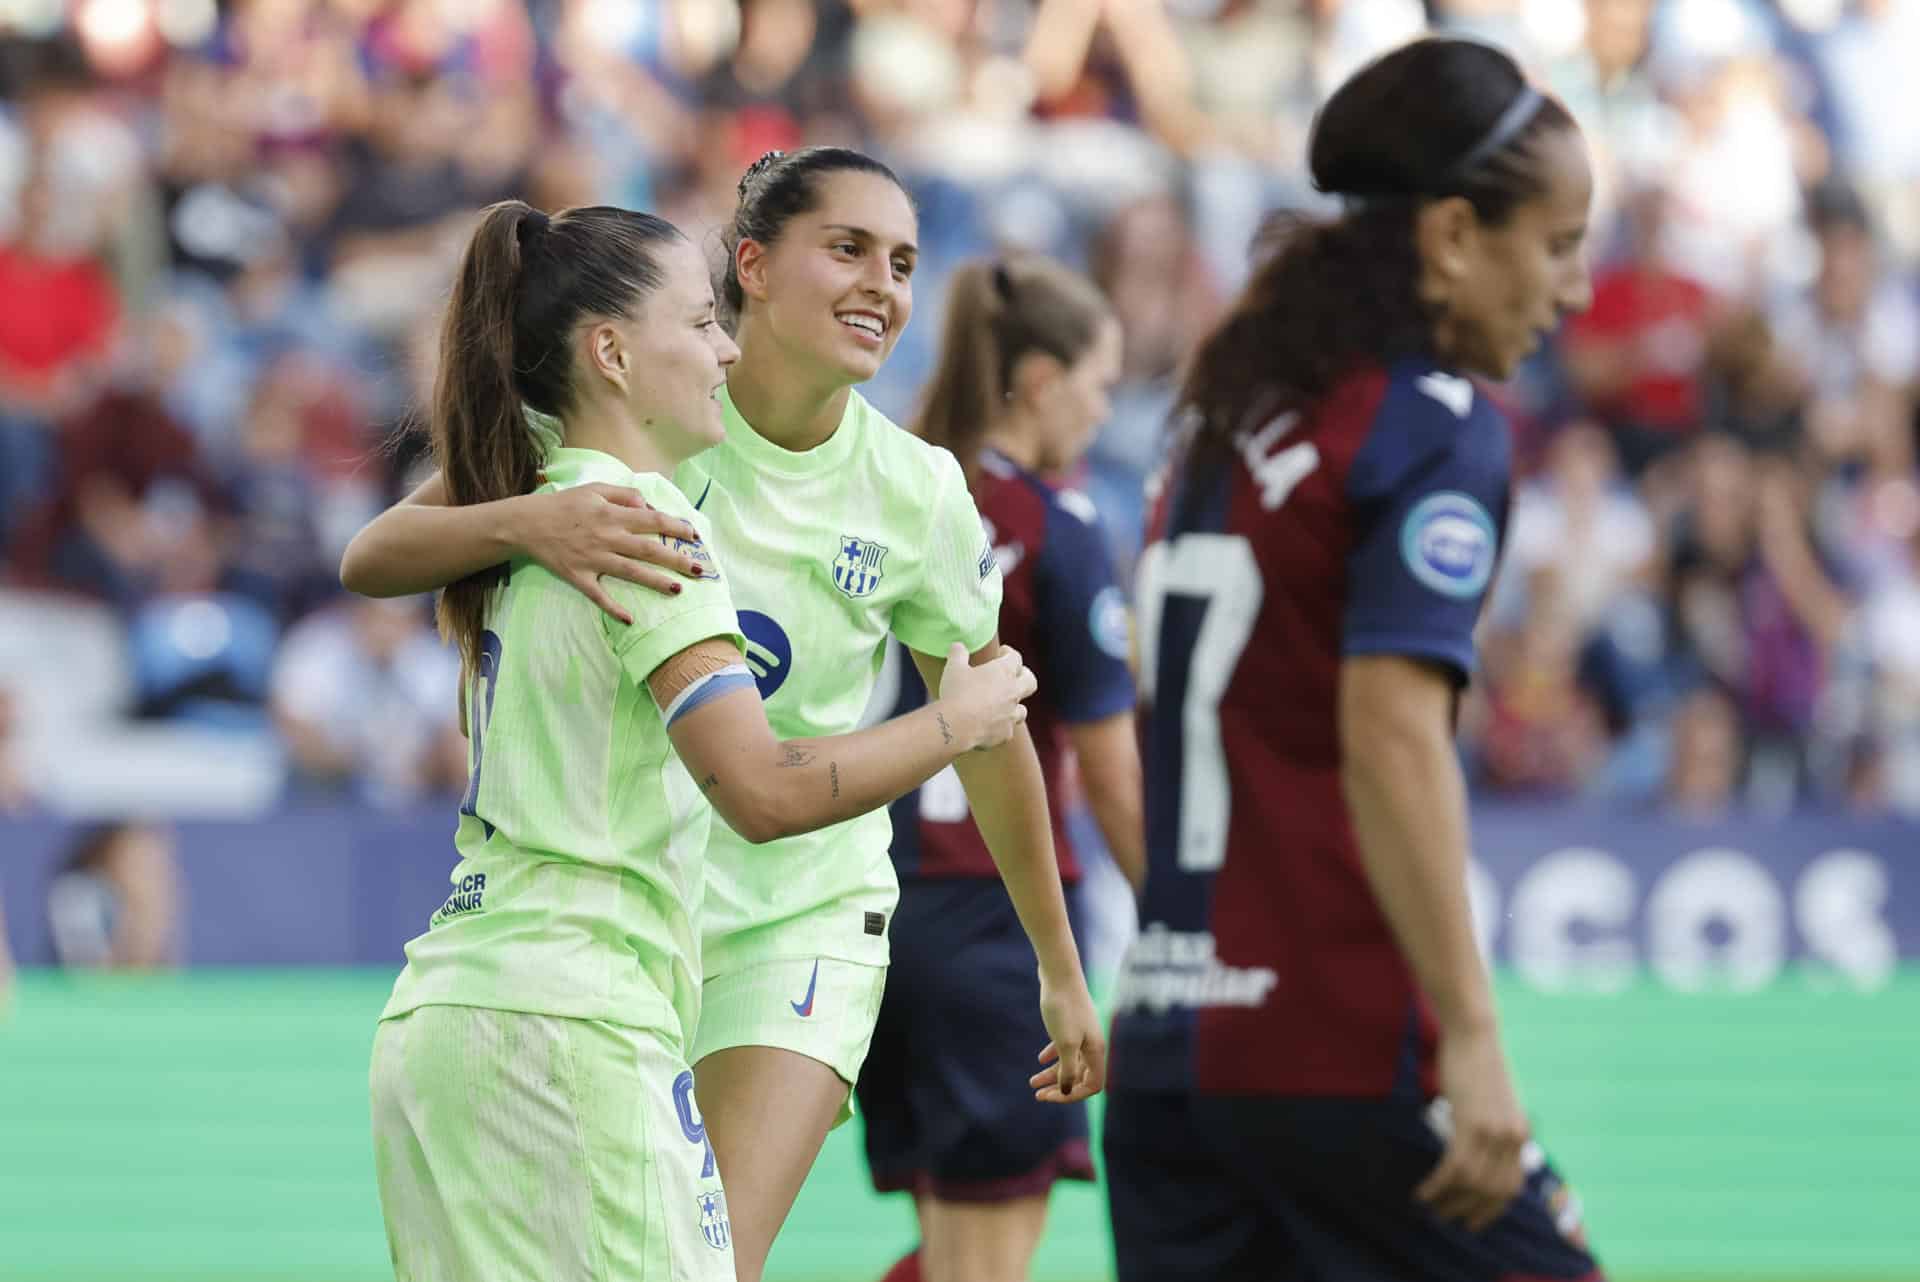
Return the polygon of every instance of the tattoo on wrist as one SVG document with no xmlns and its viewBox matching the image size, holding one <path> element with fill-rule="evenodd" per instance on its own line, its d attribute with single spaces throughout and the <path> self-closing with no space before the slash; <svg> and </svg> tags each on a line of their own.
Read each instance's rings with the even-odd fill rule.
<svg viewBox="0 0 1920 1282">
<path fill-rule="evenodd" d="M 832 798 L 838 799 L 840 793 L 840 787 L 837 769 L 837 762 L 830 762 L 829 770 Z"/>
<path fill-rule="evenodd" d="M 936 711 L 936 720 L 945 745 L 951 746 L 955 740 L 949 724 L 943 713 Z"/>
<path fill-rule="evenodd" d="M 784 744 L 784 759 L 778 764 L 778 768 L 790 768 L 804 766 L 810 763 L 815 757 L 815 753 L 790 744 Z"/>
<path fill-rule="evenodd" d="M 703 794 L 711 791 L 717 784 L 717 774 L 713 773 L 709 773 L 700 785 L 701 790 Z"/>
</svg>

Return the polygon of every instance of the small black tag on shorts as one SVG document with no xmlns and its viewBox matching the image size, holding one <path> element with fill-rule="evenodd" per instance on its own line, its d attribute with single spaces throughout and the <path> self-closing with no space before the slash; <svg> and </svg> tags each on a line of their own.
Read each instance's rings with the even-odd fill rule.
<svg viewBox="0 0 1920 1282">
<path fill-rule="evenodd" d="M 885 914 L 869 911 L 864 914 L 864 933 L 871 936 L 880 936 L 884 934 L 886 921 Z"/>
</svg>

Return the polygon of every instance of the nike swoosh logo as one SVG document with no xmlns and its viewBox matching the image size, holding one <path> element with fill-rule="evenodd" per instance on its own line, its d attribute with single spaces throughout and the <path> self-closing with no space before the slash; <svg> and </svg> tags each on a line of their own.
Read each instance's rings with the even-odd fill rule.
<svg viewBox="0 0 1920 1282">
<path fill-rule="evenodd" d="M 816 958 L 806 994 L 802 1002 L 790 1002 L 790 1006 L 796 1014 L 802 1017 L 809 1017 L 812 1012 L 817 982 L 819 962 Z"/>
<path fill-rule="evenodd" d="M 701 497 L 694 505 L 696 510 L 701 510 L 705 500 L 709 495 L 711 490 L 712 481 L 709 479 L 706 486 L 703 490 Z"/>
</svg>

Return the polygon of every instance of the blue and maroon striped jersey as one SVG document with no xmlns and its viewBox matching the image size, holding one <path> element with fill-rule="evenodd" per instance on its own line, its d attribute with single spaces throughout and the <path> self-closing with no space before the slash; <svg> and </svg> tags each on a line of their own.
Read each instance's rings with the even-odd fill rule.
<svg viewBox="0 0 1920 1282">
<path fill-rule="evenodd" d="M 1113 1040 L 1116 1087 L 1230 1093 L 1370 1095 L 1432 1086 L 1433 1021 L 1366 880 L 1342 789 L 1336 697 L 1341 660 L 1357 654 L 1397 654 L 1428 660 L 1466 680 L 1474 666 L 1472 634 L 1497 556 L 1508 505 L 1510 444 L 1504 419 L 1467 379 L 1428 363 L 1411 361 L 1352 374 L 1306 412 L 1285 415 L 1242 439 L 1228 457 L 1173 473 L 1157 501 L 1139 579 L 1139 619 L 1149 874 L 1138 938 L 1122 972 Z"/>
<path fill-rule="evenodd" d="M 1092 503 L 1079 491 L 1057 488 L 994 452 L 982 456 L 976 499 L 1004 578 L 999 637 L 1020 652 L 1038 679 L 1038 691 L 1028 703 L 1028 723 L 1045 780 L 1062 878 L 1071 884 L 1081 872 L 1064 824 L 1068 801 L 1066 728 L 1130 711 L 1135 701 L 1128 665 L 1128 615 L 1104 534 Z M 998 877 L 998 872 L 972 818 L 956 773 L 950 768 L 892 805 L 893 857 L 900 877 Z M 897 653 L 888 660 L 900 673 L 900 691 L 887 716 L 901 715 L 925 703 L 925 690 L 911 661 Z"/>
</svg>

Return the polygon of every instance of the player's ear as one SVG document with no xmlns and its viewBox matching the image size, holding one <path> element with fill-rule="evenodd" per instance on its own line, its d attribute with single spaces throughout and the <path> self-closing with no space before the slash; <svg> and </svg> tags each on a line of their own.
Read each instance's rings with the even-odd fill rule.
<svg viewBox="0 0 1920 1282">
<path fill-rule="evenodd" d="M 629 389 L 629 378 L 633 363 L 626 336 L 617 325 L 610 321 L 602 321 L 589 328 L 585 338 L 587 364 L 592 373 L 617 388 L 624 395 Z"/>
<path fill-rule="evenodd" d="M 742 238 L 734 249 L 735 273 L 745 297 L 763 303 L 767 301 L 769 292 L 767 278 L 769 262 L 769 254 L 766 246 L 754 240 Z"/>
<path fill-rule="evenodd" d="M 1035 350 L 1027 352 L 1016 360 L 1010 381 L 1009 398 L 1018 403 L 1041 406 L 1067 372 L 1058 359 L 1049 354 Z"/>
<path fill-rule="evenodd" d="M 1470 270 L 1473 249 L 1480 229 L 1478 218 L 1470 202 L 1462 196 L 1453 196 L 1427 202 L 1416 215 L 1415 238 L 1423 269 L 1423 292 L 1428 302 L 1442 302 L 1457 289 Z"/>
</svg>

